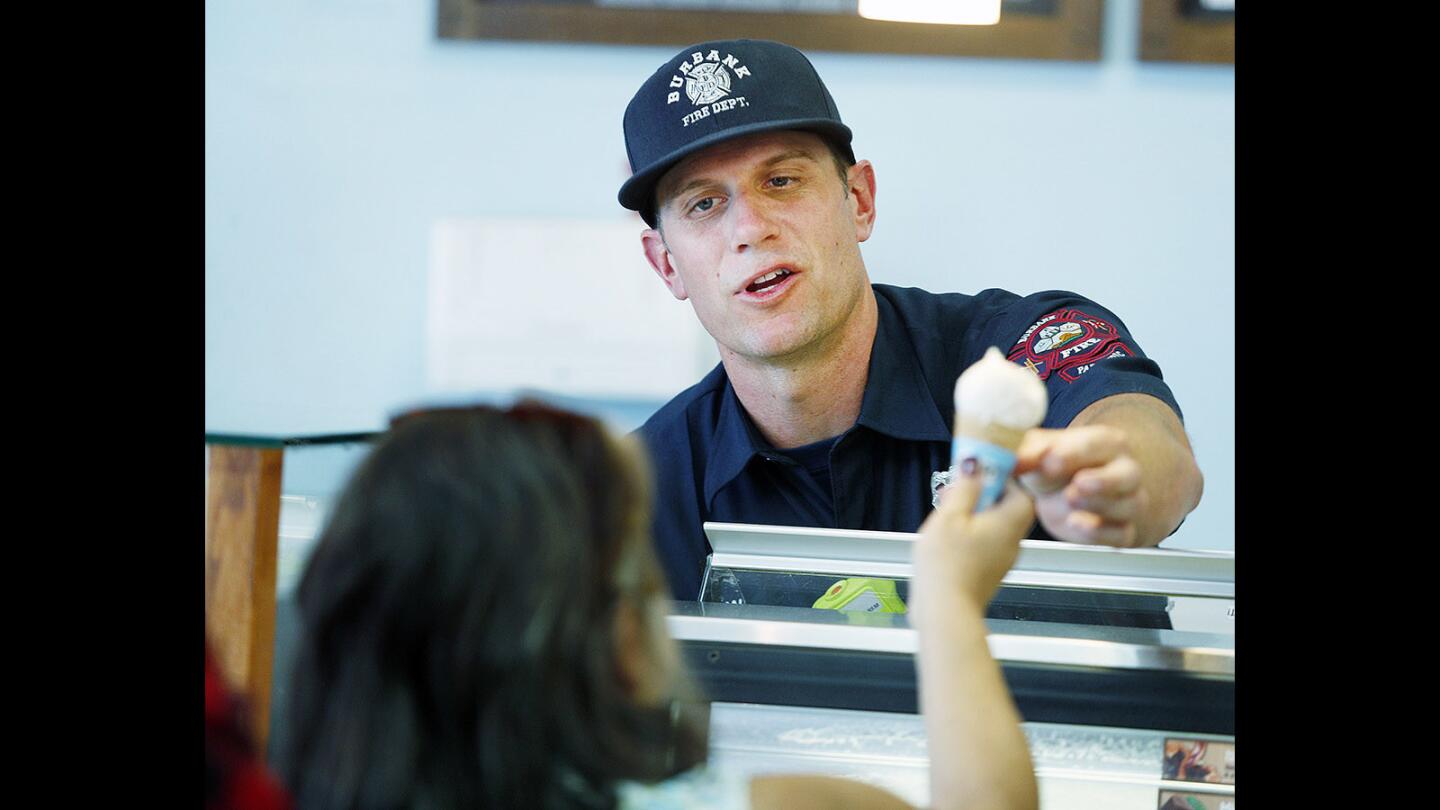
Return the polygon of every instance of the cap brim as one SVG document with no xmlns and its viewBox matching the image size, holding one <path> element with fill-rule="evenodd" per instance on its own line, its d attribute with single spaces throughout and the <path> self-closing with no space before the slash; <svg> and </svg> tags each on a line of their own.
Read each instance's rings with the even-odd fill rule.
<svg viewBox="0 0 1440 810">
<path fill-rule="evenodd" d="M 667 155 L 644 170 L 633 175 L 622 185 L 618 195 L 619 203 L 627 209 L 642 212 L 652 201 L 654 187 L 661 177 L 683 159 L 708 147 L 745 135 L 778 130 L 794 130 L 809 131 L 831 139 L 846 150 L 847 156 L 854 160 L 850 145 L 852 133 L 848 127 L 832 119 L 809 118 L 760 122 L 728 128 L 693 141 Z"/>
</svg>

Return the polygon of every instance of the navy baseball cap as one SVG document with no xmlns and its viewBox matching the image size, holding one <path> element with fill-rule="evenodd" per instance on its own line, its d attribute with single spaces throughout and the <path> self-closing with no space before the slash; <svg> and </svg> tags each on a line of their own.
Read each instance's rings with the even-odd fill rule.
<svg viewBox="0 0 1440 810">
<path fill-rule="evenodd" d="M 641 87 L 626 108 L 623 123 L 627 154 L 633 174 L 622 186 L 617 197 L 622 207 L 639 212 L 648 224 L 655 226 L 654 189 L 661 177 L 679 161 L 696 152 L 738 136 L 774 130 L 800 130 L 813 132 L 832 142 L 853 164 L 852 131 L 842 122 L 835 103 L 810 61 L 799 50 L 779 42 L 743 39 L 706 42 L 690 46 L 663 64 Z"/>
</svg>

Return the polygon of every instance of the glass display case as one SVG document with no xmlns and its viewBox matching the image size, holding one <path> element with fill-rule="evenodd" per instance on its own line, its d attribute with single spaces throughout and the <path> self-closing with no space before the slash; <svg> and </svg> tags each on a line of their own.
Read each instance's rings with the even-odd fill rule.
<svg viewBox="0 0 1440 810">
<path fill-rule="evenodd" d="M 1234 601 L 1234 553 L 1229 551 L 1165 549 L 1122 549 L 1022 539 L 1019 557 L 986 611 L 990 619 L 1233 633 Z M 704 528 L 713 552 L 707 560 L 698 601 L 706 603 L 753 604 L 785 607 L 822 607 L 829 591 L 849 580 L 866 580 L 894 590 L 902 605 L 908 594 L 910 547 L 916 535 L 909 533 L 718 523 L 707 523 Z M 873 600 L 848 603 L 847 609 L 887 610 Z"/>
<path fill-rule="evenodd" d="M 1103 808 L 1110 810 L 1190 810 L 1195 807 L 1217 810 L 1235 810 L 1233 740 L 1201 734 L 1182 739 L 1157 730 L 1057 724 L 1026 721 L 1023 725 L 1037 777 L 1042 809 Z M 851 778 L 888 789 L 917 807 L 929 806 L 929 766 L 923 720 L 919 715 L 765 704 L 714 703 L 711 709 L 711 761 L 723 768 L 744 774 L 805 773 Z M 1211 759 L 1217 760 L 1216 782 L 1193 782 L 1165 776 L 1166 753 L 1178 749 L 1192 748 L 1199 744 L 1209 746 Z M 1168 799 L 1184 796 L 1183 804 L 1168 805 Z"/>
<path fill-rule="evenodd" d="M 1118 549 L 1024 540 L 1019 557 L 987 611 L 988 640 L 1022 716 L 1040 784 L 1042 807 L 1152 810 L 1175 798 L 1185 806 L 1234 807 L 1234 552 L 1154 549 Z M 916 637 L 904 614 L 914 534 L 715 523 L 705 525 L 712 548 L 698 601 L 675 604 L 669 627 L 711 700 L 711 738 L 715 760 L 746 772 L 804 771 L 847 776 L 882 786 L 921 806 L 929 801 L 925 737 L 915 684 Z M 840 608 L 826 606 L 826 596 L 846 582 L 892 585 L 899 602 L 858 598 Z M 1198 748 L 1219 763 L 1202 770 L 1205 781 L 1186 781 L 1173 765 Z"/>
<path fill-rule="evenodd" d="M 1106 548 L 1027 540 L 986 614 L 990 643 L 1024 720 L 1045 807 L 1151 810 L 1179 795 L 1188 806 L 1234 807 L 1234 552 Z M 668 626 L 709 698 L 712 758 L 744 772 L 802 772 L 844 775 L 881 785 L 919 805 L 928 802 L 928 762 L 915 685 L 915 634 L 904 615 L 914 534 L 712 523 L 704 527 L 712 548 L 697 599 L 673 603 Z M 273 753 L 283 741 L 289 667 L 298 637 L 293 592 L 335 497 L 378 433 L 357 432 L 285 436 L 206 434 L 206 634 L 233 679 L 253 698 L 257 735 Z M 893 591 L 893 597 L 825 601 L 845 581 Z M 1176 770 L 1175 762 L 1200 762 L 1200 749 L 1209 765 Z"/>
</svg>

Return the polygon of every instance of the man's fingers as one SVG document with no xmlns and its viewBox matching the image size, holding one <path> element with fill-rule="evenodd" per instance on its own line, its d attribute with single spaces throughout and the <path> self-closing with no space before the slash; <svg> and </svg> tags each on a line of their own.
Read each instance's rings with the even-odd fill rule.
<svg viewBox="0 0 1440 810">
<path fill-rule="evenodd" d="M 1063 478 L 1053 479 L 1037 471 L 1033 471 L 1018 476 L 1019 483 L 1035 497 L 1042 497 L 1060 491 L 1067 486 L 1068 480 Z"/>
<path fill-rule="evenodd" d="M 1075 543 L 1126 547 L 1135 546 L 1135 525 L 1129 521 L 1111 522 L 1092 512 L 1082 511 L 1075 511 L 1066 516 L 1065 523 L 1064 540 Z"/>
<path fill-rule="evenodd" d="M 1069 476 L 1079 469 L 1101 466 L 1129 450 L 1123 431 L 1109 426 L 1093 425 L 1064 431 L 1054 442 L 1041 462 L 1040 469 L 1049 476 Z"/>
<path fill-rule="evenodd" d="M 1128 445 L 1123 432 L 1116 428 L 1102 425 L 1090 425 L 1059 430 L 1028 430 L 1017 456 L 1016 470 L 1039 491 L 1053 491 L 1057 481 L 1067 481 L 1077 470 L 1101 466 L 1115 458 L 1128 452 Z"/>
<path fill-rule="evenodd" d="M 1099 496 L 1095 497 L 1075 496 L 1068 489 L 1065 496 L 1067 505 L 1075 512 L 1094 513 L 1107 522 L 1128 522 L 1133 520 L 1142 512 L 1142 500 L 1134 494 L 1118 498 L 1114 498 Z"/>
<path fill-rule="evenodd" d="M 1141 481 L 1141 469 L 1138 462 L 1130 455 L 1121 455 L 1098 467 L 1088 468 L 1077 471 L 1072 479 L 1072 488 L 1078 496 L 1120 498 L 1133 494 L 1139 489 Z"/>
<path fill-rule="evenodd" d="M 1025 432 L 1020 445 L 1016 451 L 1016 470 L 1023 473 L 1036 468 L 1041 459 L 1054 442 L 1057 436 L 1065 431 L 1057 429 L 1033 428 Z"/>
<path fill-rule="evenodd" d="M 1065 490 L 1064 498 L 1072 509 L 1094 512 L 1111 521 L 1126 521 L 1134 519 L 1142 508 L 1141 471 L 1138 463 L 1128 456 L 1122 456 L 1101 467 L 1079 470 Z"/>
</svg>

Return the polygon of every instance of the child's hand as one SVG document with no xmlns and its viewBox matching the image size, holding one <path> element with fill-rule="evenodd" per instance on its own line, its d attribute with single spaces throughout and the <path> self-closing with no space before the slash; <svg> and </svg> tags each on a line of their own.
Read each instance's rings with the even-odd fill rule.
<svg viewBox="0 0 1440 810">
<path fill-rule="evenodd" d="M 941 492 L 939 505 L 921 526 L 913 560 L 912 588 L 922 593 L 957 587 L 983 611 L 1019 554 L 1019 541 L 1035 521 L 1033 499 L 1012 481 L 1008 482 L 1003 496 L 991 507 L 979 513 L 972 513 L 981 489 L 980 473 L 978 469 L 968 476 L 960 471 Z"/>
</svg>

